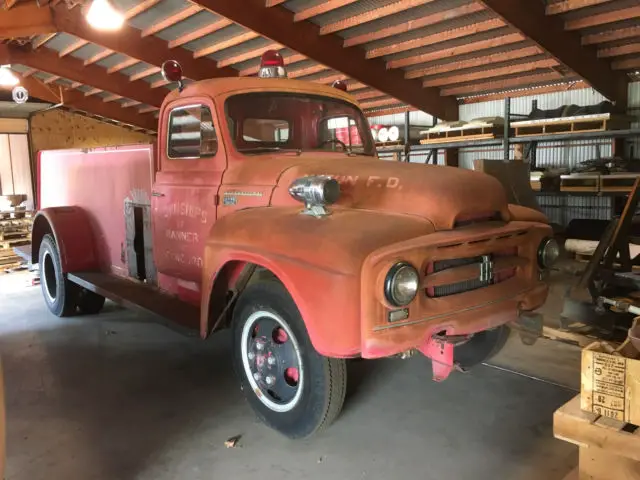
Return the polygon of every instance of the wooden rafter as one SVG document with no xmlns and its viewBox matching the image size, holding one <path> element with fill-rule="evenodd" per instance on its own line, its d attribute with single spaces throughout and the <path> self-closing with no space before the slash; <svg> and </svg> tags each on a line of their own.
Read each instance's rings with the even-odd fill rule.
<svg viewBox="0 0 640 480">
<path fill-rule="evenodd" d="M 544 73 L 537 73 L 530 75 L 519 75 L 515 77 L 506 79 L 496 79 L 463 85 L 457 85 L 441 89 L 443 95 L 450 95 L 463 96 L 489 92 L 502 91 L 514 88 L 523 88 L 539 84 L 556 82 L 568 80 L 559 73 L 553 71 Z"/>
<path fill-rule="evenodd" d="M 385 46 L 378 47 L 367 50 L 366 54 L 367 58 L 375 58 L 402 52 L 426 46 L 437 44 L 449 40 L 466 37 L 480 33 L 498 29 L 504 27 L 505 23 L 500 19 L 489 19 L 480 22 L 445 31 L 423 36 L 413 39 Z"/>
<path fill-rule="evenodd" d="M 162 20 L 155 23 L 141 32 L 141 36 L 144 37 L 151 35 L 168 28 L 202 11 L 202 8 L 195 5 L 191 5 L 186 8 Z"/>
<path fill-rule="evenodd" d="M 640 70 L 640 56 L 635 56 L 631 57 L 614 61 L 612 64 L 612 68 L 615 70 Z"/>
<path fill-rule="evenodd" d="M 551 15 L 565 13 L 571 11 L 610 2 L 613 0 L 563 0 L 555 3 L 551 3 L 547 5 L 546 10 L 546 15 Z"/>
<path fill-rule="evenodd" d="M 107 49 L 105 49 L 85 60 L 84 61 L 84 65 L 90 65 L 110 56 L 114 54 L 116 52 L 112 52 L 114 51 Z"/>
<path fill-rule="evenodd" d="M 41 38 L 32 41 L 32 49 L 36 49 L 42 46 L 52 39 L 58 34 L 56 33 L 51 33 L 43 35 Z"/>
<path fill-rule="evenodd" d="M 160 68 L 158 67 L 152 66 L 134 74 L 129 77 L 129 81 L 134 81 L 142 79 L 160 72 Z"/>
<path fill-rule="evenodd" d="M 529 46 L 507 51 L 502 51 L 486 55 L 480 55 L 462 60 L 454 60 L 434 65 L 429 64 L 423 68 L 408 71 L 405 75 L 408 78 L 418 78 L 426 76 L 454 72 L 465 69 L 487 66 L 498 63 L 525 58 L 541 54 L 542 52 L 541 48 L 537 46 Z"/>
<path fill-rule="evenodd" d="M 297 78 L 309 75 L 317 74 L 318 73 L 324 71 L 329 68 L 321 64 L 316 64 L 310 66 L 293 70 L 293 69 L 288 71 L 288 78 Z"/>
<path fill-rule="evenodd" d="M 238 75 L 237 71 L 230 68 L 218 68 L 215 61 L 208 59 L 194 59 L 192 52 L 183 48 L 176 48 L 170 49 L 167 42 L 156 36 L 140 37 L 140 31 L 130 26 L 126 25 L 116 32 L 99 32 L 88 25 L 79 9 L 69 10 L 62 6 L 58 6 L 54 8 L 56 16 L 56 21 L 60 30 L 84 40 L 123 54 L 140 61 L 159 67 L 168 59 L 174 59 L 181 64 L 184 74 L 188 78 L 198 80 L 216 77 L 229 77 Z"/>
<path fill-rule="evenodd" d="M 561 63 L 579 75 L 606 97 L 615 102 L 619 109 L 626 108 L 628 92 L 627 86 L 628 80 L 627 76 L 621 73 L 612 71 L 607 62 L 598 58 L 596 52 L 582 47 L 580 37 L 577 33 L 565 31 L 563 19 L 559 16 L 546 16 L 544 3 L 530 0 L 481 0 L 485 5 L 510 24 L 534 41 Z"/>
<path fill-rule="evenodd" d="M 216 32 L 233 24 L 233 22 L 225 18 L 222 18 L 212 23 L 180 36 L 173 40 L 169 41 L 168 48 L 176 48 L 195 40 Z"/>
<path fill-rule="evenodd" d="M 393 3 L 356 15 L 351 16 L 346 18 L 323 26 L 320 30 L 320 35 L 326 35 L 357 26 L 384 17 L 394 14 L 435 1 L 436 0 L 400 0 Z"/>
<path fill-rule="evenodd" d="M 391 97 L 387 97 L 383 98 L 360 102 L 363 109 L 368 109 L 397 104 L 400 102 L 398 100 Z"/>
<path fill-rule="evenodd" d="M 574 82 L 555 84 L 543 86 L 536 86 L 528 88 L 512 90 L 507 93 L 501 92 L 475 95 L 467 97 L 460 98 L 459 101 L 464 104 L 477 103 L 503 99 L 507 96 L 512 97 L 517 97 L 537 95 L 548 93 L 560 92 L 588 88 L 588 86 L 582 79 Z"/>
<path fill-rule="evenodd" d="M 352 78 L 430 113 L 439 118 L 455 120 L 458 116 L 458 105 L 454 98 L 441 98 L 437 89 L 422 88 L 420 81 L 405 79 L 402 71 L 388 70 L 383 60 L 367 60 L 360 49 L 343 49 L 343 38 L 337 35 L 320 35 L 320 27 L 307 20 L 293 23 L 294 13 L 285 8 L 265 8 L 264 0 L 244 0 L 240 2 L 233 0 L 191 0 L 208 10 L 221 15 L 261 35 L 296 51 Z M 403 4 L 418 5 L 413 1 L 404 1 Z"/>
<path fill-rule="evenodd" d="M 139 63 L 139 60 L 138 60 L 134 58 L 129 58 L 125 60 L 124 60 L 113 66 L 107 69 L 107 73 L 112 74 L 110 73 L 115 73 Z"/>
<path fill-rule="evenodd" d="M 294 16 L 294 22 L 296 22 L 308 19 L 348 5 L 357 1 L 358 0 L 327 0 L 318 4 L 301 10 L 297 12 Z"/>
<path fill-rule="evenodd" d="M 423 82 L 423 86 L 428 87 L 439 87 L 480 80 L 487 79 L 519 73 L 523 73 L 558 66 L 557 59 L 549 58 L 533 61 L 526 61 L 511 65 L 490 68 L 468 73 L 460 72 L 451 72 L 450 74 L 440 75 L 435 78 L 426 78 Z"/>
<path fill-rule="evenodd" d="M 215 43 L 206 47 L 200 48 L 193 53 L 194 58 L 200 58 L 225 49 L 241 44 L 259 37 L 259 34 L 252 31 L 246 31 L 227 40 Z"/>
<path fill-rule="evenodd" d="M 569 20 L 565 22 L 565 30 L 576 30 L 593 27 L 615 22 L 632 19 L 640 17 L 640 6 L 631 7 L 587 16 L 582 18 Z"/>
<path fill-rule="evenodd" d="M 481 11 L 485 9 L 483 5 L 476 3 L 470 3 L 435 13 L 410 21 L 358 35 L 347 38 L 344 43 L 344 47 L 350 47 L 397 35 L 436 24 L 445 21 L 447 21 Z"/>
<path fill-rule="evenodd" d="M 50 34 L 57 31 L 55 23 L 51 11 L 47 8 L 40 8 L 35 2 L 27 4 L 17 4 L 12 9 L 0 10 L 0 35 L 5 38 L 20 37 L 28 37 L 33 35 L 46 34 Z"/>
<path fill-rule="evenodd" d="M 640 36 L 640 26 L 633 26 L 624 28 L 584 35 L 582 38 L 582 45 L 589 45 L 605 43 L 617 41 Z"/>
<path fill-rule="evenodd" d="M 218 61 L 218 67 L 222 67 L 229 66 L 249 60 L 263 56 L 261 55 L 268 50 L 279 50 L 283 48 L 283 46 L 276 42 L 271 42 L 261 47 L 255 48 L 250 50 Z"/>
<path fill-rule="evenodd" d="M 492 48 L 510 45 L 523 41 L 525 38 L 521 33 L 510 33 L 501 35 L 485 40 L 467 43 L 462 45 L 437 50 L 423 54 L 409 56 L 395 60 L 391 60 L 387 62 L 387 68 L 400 68 L 423 63 L 429 63 L 444 59 L 449 59 L 461 55 L 473 53 Z"/>
<path fill-rule="evenodd" d="M 611 47 L 602 48 L 598 50 L 598 56 L 603 58 L 634 54 L 640 53 L 640 43 L 632 43 L 630 44 Z"/>
<path fill-rule="evenodd" d="M 127 77 L 119 73 L 108 75 L 105 69 L 97 65 L 84 66 L 83 61 L 70 56 L 59 58 L 54 51 L 46 49 L 40 49 L 36 51 L 31 51 L 14 47 L 7 47 L 12 63 L 21 64 L 54 75 L 120 95 L 124 97 L 134 99 L 150 105 L 160 106 L 166 94 L 161 91 L 153 91 L 145 81 L 141 80 L 130 82 Z"/>
<path fill-rule="evenodd" d="M 85 40 L 80 39 L 75 41 L 69 45 L 65 47 L 58 52 L 58 56 L 62 58 L 73 53 L 83 47 L 89 44 L 89 42 Z"/>
</svg>

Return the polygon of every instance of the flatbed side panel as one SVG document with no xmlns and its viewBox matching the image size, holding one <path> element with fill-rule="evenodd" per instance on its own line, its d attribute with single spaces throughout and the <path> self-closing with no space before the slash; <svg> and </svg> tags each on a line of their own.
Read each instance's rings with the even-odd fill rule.
<svg viewBox="0 0 640 480">
<path fill-rule="evenodd" d="M 115 275 L 99 272 L 77 272 L 68 274 L 68 279 L 86 289 L 92 291 L 109 299 L 122 306 L 147 314 L 155 316 L 157 322 L 188 336 L 193 337 L 199 336 L 199 312 L 198 308 L 185 303 L 174 297 L 164 293 L 152 286 L 136 281 L 119 277 Z"/>
<path fill-rule="evenodd" d="M 121 276 L 128 276 L 126 248 L 125 200 L 129 200 L 136 204 L 150 206 L 153 177 L 155 173 L 155 150 L 153 145 L 133 145 L 107 148 L 41 151 L 38 159 L 40 208 L 64 206 L 79 206 L 88 213 L 95 240 L 101 270 Z"/>
</svg>

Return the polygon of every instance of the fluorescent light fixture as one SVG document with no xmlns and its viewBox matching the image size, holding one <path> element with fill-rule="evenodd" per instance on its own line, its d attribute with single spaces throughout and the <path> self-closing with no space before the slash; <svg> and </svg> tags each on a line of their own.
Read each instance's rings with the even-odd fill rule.
<svg viewBox="0 0 640 480">
<path fill-rule="evenodd" d="M 13 87 L 19 84 L 19 80 L 15 74 L 14 74 L 10 68 L 10 65 L 2 65 L 0 68 L 0 87 Z"/>
<path fill-rule="evenodd" d="M 109 0 L 93 0 L 86 14 L 86 19 L 89 24 L 90 25 L 97 30 L 101 30 L 114 31 L 120 29 L 124 23 L 124 15 L 113 7 L 113 6 Z"/>
</svg>

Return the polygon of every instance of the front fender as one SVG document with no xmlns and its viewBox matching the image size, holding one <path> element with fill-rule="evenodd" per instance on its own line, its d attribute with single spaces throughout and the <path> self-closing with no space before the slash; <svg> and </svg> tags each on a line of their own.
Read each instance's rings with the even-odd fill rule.
<svg viewBox="0 0 640 480">
<path fill-rule="evenodd" d="M 384 246 L 433 232 L 433 226 L 420 217 L 350 209 L 335 209 L 331 215 L 319 218 L 301 214 L 298 207 L 266 207 L 243 210 L 224 217 L 217 222 L 212 229 L 205 248 L 205 266 L 203 284 L 204 297 L 201 312 L 201 335 L 207 336 L 210 321 L 208 300 L 219 273 L 231 262 L 250 262 L 268 269 L 284 284 L 300 311 L 315 349 L 324 356 L 347 357 L 359 354 L 361 342 L 360 294 L 362 265 L 370 253 Z"/>
<path fill-rule="evenodd" d="M 99 264 L 95 247 L 95 241 L 88 215 L 81 207 L 70 206 L 72 207 L 51 207 L 40 210 L 35 216 L 32 231 L 32 263 L 38 263 L 40 245 L 45 234 L 53 235 L 60 254 L 63 273 L 91 270 L 98 270 Z"/>
</svg>

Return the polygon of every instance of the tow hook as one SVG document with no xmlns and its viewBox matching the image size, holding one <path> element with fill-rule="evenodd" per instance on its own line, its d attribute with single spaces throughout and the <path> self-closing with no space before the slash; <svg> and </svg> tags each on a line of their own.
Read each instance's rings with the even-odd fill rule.
<svg viewBox="0 0 640 480">
<path fill-rule="evenodd" d="M 431 337 L 420 350 L 423 354 L 432 360 L 433 380 L 437 382 L 443 382 L 450 374 L 454 370 L 465 372 L 465 370 L 454 362 L 454 350 L 455 346 L 464 344 L 469 341 L 472 335 L 454 335 L 438 334 Z"/>
</svg>

